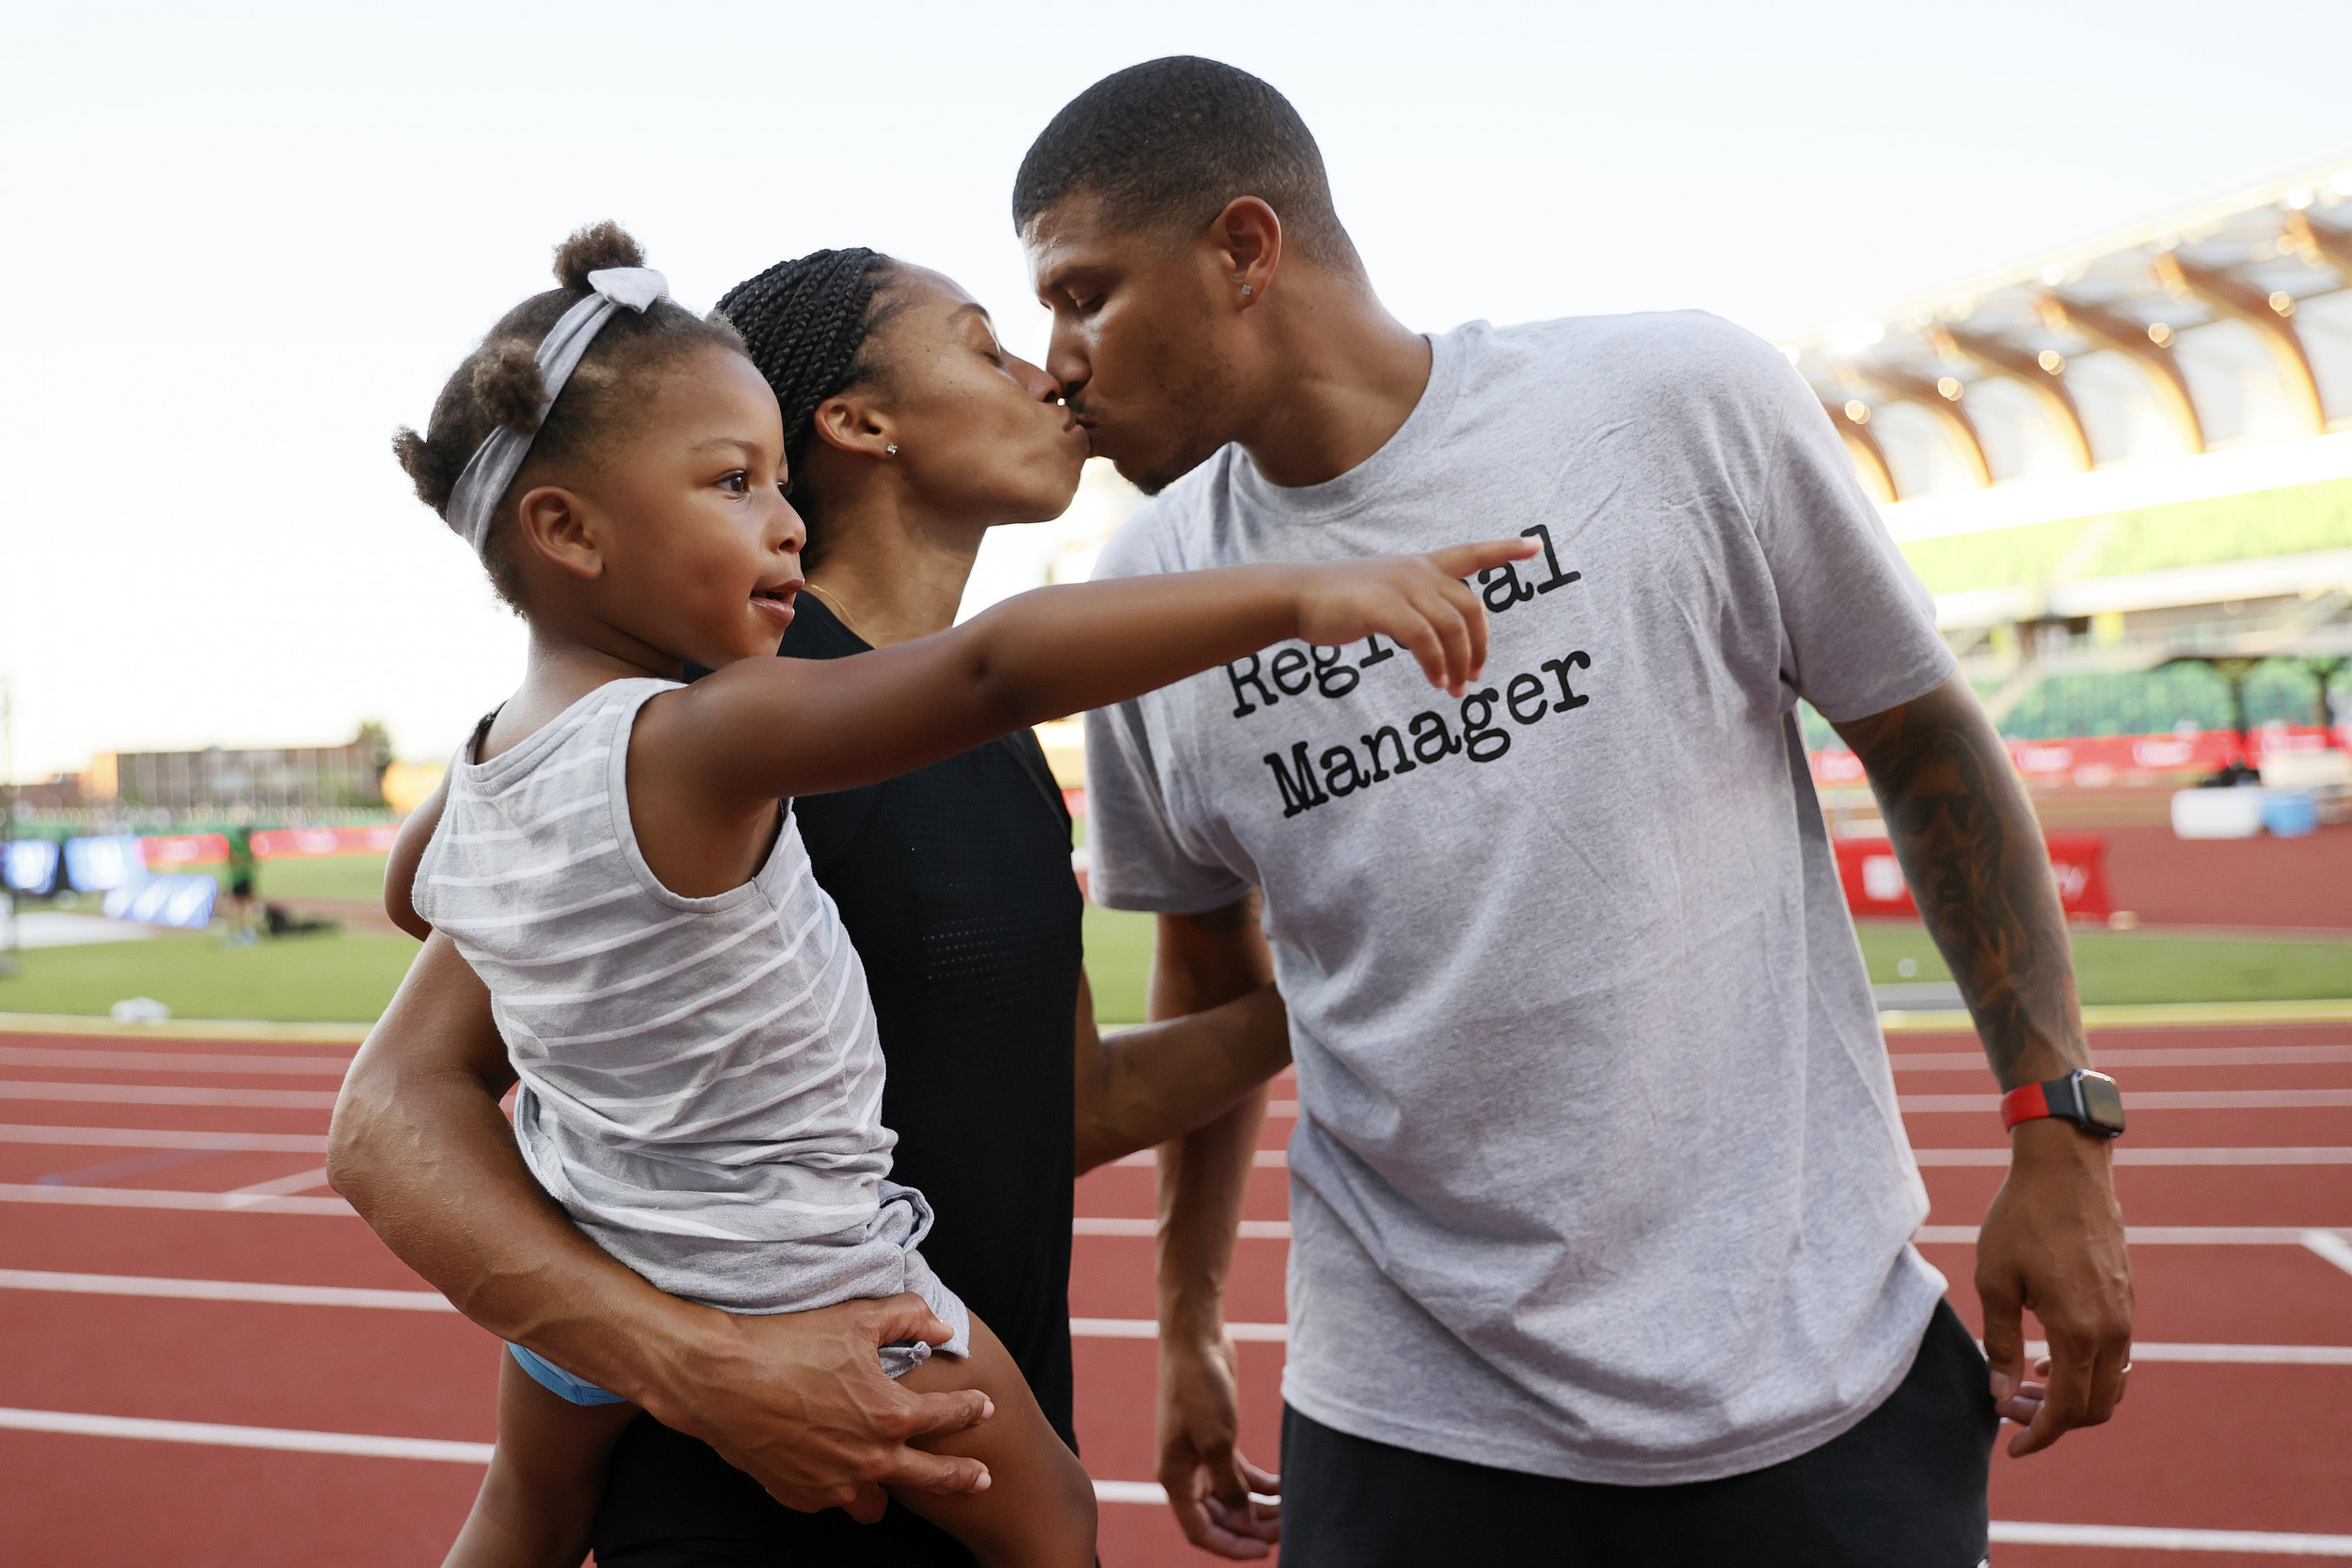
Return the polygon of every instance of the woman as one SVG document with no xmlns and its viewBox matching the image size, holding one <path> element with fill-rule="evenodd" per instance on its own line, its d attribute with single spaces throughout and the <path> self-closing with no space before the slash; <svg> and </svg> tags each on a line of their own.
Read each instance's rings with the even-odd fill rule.
<svg viewBox="0 0 2352 1568">
<path fill-rule="evenodd" d="M 1049 1418 L 1073 1442 L 1067 1294 L 1074 1174 L 1200 1126 L 1289 1059 L 1282 1015 L 1270 989 L 1204 1018 L 1100 1041 L 1081 963 L 1081 902 L 1070 866 L 1071 821 L 1035 738 L 1024 732 L 877 786 L 792 802 L 818 879 L 837 905 L 868 975 L 888 1069 L 883 1121 L 898 1134 L 894 1178 L 925 1192 L 937 1216 L 925 1255 L 1012 1352 Z M 946 277 L 865 250 L 822 251 L 767 270 L 721 301 L 783 407 L 793 501 L 808 525 L 807 586 L 779 653 L 797 658 L 834 658 L 943 630 L 951 625 L 982 537 L 991 526 L 1048 520 L 1067 510 L 1086 455 L 1048 375 L 1003 351 L 986 311 Z M 596 1560 L 607 1567 L 751 1561 L 968 1565 L 971 1557 L 947 1535 L 902 1508 L 866 1528 L 840 1513 L 787 1512 L 703 1444 L 643 1418 L 616 1451 L 596 1532 Z M 405 825 L 387 886 L 396 920 L 419 930 L 405 895 L 440 805 L 437 798 Z"/>
</svg>

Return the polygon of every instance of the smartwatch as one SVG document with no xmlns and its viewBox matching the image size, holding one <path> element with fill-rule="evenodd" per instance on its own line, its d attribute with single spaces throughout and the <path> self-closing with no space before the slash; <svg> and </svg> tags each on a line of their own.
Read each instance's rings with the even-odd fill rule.
<svg viewBox="0 0 2352 1568">
<path fill-rule="evenodd" d="M 2075 1069 L 2061 1078 L 2019 1087 L 2004 1095 L 2000 1103 L 2005 1132 L 2025 1121 L 2044 1117 L 2066 1118 L 2090 1132 L 2113 1139 L 2125 1132 L 2125 1117 L 2118 1085 L 2110 1076 L 2090 1069 Z"/>
</svg>

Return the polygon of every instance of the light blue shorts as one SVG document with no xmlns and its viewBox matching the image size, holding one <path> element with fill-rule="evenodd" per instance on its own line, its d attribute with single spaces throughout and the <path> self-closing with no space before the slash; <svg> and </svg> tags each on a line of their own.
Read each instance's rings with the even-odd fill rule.
<svg viewBox="0 0 2352 1568">
<path fill-rule="evenodd" d="M 628 1402 L 619 1397 L 568 1373 L 520 1345 L 509 1344 L 508 1349 L 516 1364 L 535 1381 L 554 1394 L 575 1405 L 593 1406 Z"/>
</svg>

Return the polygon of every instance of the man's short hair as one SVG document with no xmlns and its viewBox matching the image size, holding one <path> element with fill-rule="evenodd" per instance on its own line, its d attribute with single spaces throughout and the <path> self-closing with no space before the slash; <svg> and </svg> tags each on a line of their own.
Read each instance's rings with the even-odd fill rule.
<svg viewBox="0 0 2352 1568">
<path fill-rule="evenodd" d="M 1257 196 L 1276 211 L 1288 242 L 1311 261 L 1337 270 L 1360 273 L 1361 263 L 1334 210 L 1323 161 L 1315 140 L 1291 103 L 1269 84 L 1234 67 L 1199 56 L 1178 55 L 1148 61 L 1113 73 L 1088 88 L 1060 111 L 1033 143 L 1016 176 L 1011 209 L 1017 232 L 1025 230 L 1033 219 L 1077 193 L 1100 197 L 1107 222 L 1121 230 L 1156 232 L 1189 241 L 1237 197 Z"/>
</svg>

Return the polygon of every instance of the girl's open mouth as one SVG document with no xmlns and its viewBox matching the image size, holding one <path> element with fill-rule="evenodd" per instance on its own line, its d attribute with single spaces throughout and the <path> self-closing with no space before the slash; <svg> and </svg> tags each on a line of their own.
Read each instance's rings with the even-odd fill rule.
<svg viewBox="0 0 2352 1568">
<path fill-rule="evenodd" d="M 777 622 L 778 626 L 788 625 L 795 613 L 794 601 L 801 582 L 797 580 L 770 587 L 755 588 L 751 595 L 752 603 Z"/>
</svg>

